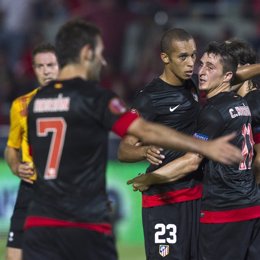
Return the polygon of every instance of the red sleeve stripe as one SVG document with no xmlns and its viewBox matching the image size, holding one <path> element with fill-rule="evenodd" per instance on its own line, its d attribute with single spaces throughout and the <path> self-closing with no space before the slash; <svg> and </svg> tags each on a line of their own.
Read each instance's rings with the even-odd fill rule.
<svg viewBox="0 0 260 260">
<path fill-rule="evenodd" d="M 259 144 L 260 142 L 260 133 L 255 133 L 257 134 L 253 134 L 255 135 L 253 136 L 255 144 Z"/>
<path fill-rule="evenodd" d="M 200 220 L 201 223 L 223 223 L 238 222 L 258 218 L 260 217 L 260 206 L 251 206 L 253 207 L 248 207 L 244 208 L 221 211 L 201 211 L 201 215 Z"/>
<path fill-rule="evenodd" d="M 129 127 L 132 123 L 135 120 L 139 117 L 137 113 L 129 111 L 129 112 L 124 113 L 114 124 L 112 127 L 112 131 L 121 137 L 122 137 L 126 134 Z"/>
</svg>

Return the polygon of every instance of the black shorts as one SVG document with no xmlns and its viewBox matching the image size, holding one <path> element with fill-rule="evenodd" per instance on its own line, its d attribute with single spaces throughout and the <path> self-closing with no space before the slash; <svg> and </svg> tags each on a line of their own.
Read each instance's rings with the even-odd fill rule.
<svg viewBox="0 0 260 260">
<path fill-rule="evenodd" d="M 7 247 L 18 248 L 22 248 L 22 242 L 24 231 L 23 229 L 28 209 L 30 203 L 32 199 L 33 193 L 33 185 L 25 182 L 21 180 L 18 192 L 16 201 L 11 219 L 9 234 L 8 233 Z"/>
<path fill-rule="evenodd" d="M 147 260 L 156 260 L 160 259 L 175 260 L 198 260 L 198 236 L 200 212 L 200 200 L 194 200 L 185 202 L 149 208 L 143 208 L 143 223 L 145 243 L 145 248 Z"/>
<path fill-rule="evenodd" d="M 117 260 L 117 254 L 115 246 L 114 238 L 113 236 L 85 229 L 75 228 L 40 227 L 34 227 L 25 231 L 23 249 L 23 260 L 30 260 L 34 259 L 41 260 L 84 260 L 82 259 L 91 260 Z"/>
<path fill-rule="evenodd" d="M 233 260 L 260 260 L 260 219 L 253 219 L 253 220 L 237 222 L 233 223 L 215 224 L 208 224 L 202 223 L 200 224 L 199 247 L 200 260 Z"/>
</svg>

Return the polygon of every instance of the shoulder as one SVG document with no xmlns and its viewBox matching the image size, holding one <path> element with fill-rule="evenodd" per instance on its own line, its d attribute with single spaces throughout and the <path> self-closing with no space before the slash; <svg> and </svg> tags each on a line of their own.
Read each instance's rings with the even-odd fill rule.
<svg viewBox="0 0 260 260">
<path fill-rule="evenodd" d="M 208 103 L 200 110 L 199 117 L 199 121 L 205 121 L 209 123 L 210 124 L 219 124 L 223 119 L 223 118 L 220 112 L 217 107 L 213 104 L 212 103 Z"/>
</svg>

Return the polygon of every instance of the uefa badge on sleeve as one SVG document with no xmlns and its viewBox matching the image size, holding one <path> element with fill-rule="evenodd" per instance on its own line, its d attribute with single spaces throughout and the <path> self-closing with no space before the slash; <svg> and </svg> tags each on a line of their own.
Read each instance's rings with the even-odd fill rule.
<svg viewBox="0 0 260 260">
<path fill-rule="evenodd" d="M 159 245 L 159 254 L 163 257 L 167 256 L 169 253 L 169 245 Z"/>
</svg>

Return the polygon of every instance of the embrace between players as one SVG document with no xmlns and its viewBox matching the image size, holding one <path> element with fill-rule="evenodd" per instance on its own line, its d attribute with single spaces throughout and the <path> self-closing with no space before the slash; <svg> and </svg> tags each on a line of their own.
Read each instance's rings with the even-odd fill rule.
<svg viewBox="0 0 260 260">
<path fill-rule="evenodd" d="M 15 120 L 15 127 L 11 128 L 5 156 L 11 168 L 22 180 L 12 220 L 8 244 L 7 259 L 41 260 L 54 259 L 81 259 L 96 260 L 101 259 L 116 260 L 117 256 L 109 213 L 105 182 L 108 134 L 110 129 L 123 138 L 118 151 L 119 160 L 132 162 L 147 159 L 151 162 L 146 174 L 129 181 L 135 190 L 143 190 L 143 219 L 146 255 L 147 259 L 152 260 L 164 258 L 185 260 L 196 259 L 258 259 L 260 237 L 260 193 L 256 180 L 259 169 L 258 145 L 259 139 L 259 92 L 249 79 L 258 74 L 259 65 L 239 66 L 256 62 L 247 61 L 247 51 L 251 56 L 251 49 L 245 43 L 235 40 L 222 43 L 211 43 L 200 60 L 199 77 L 199 88 L 206 92 L 208 101 L 203 108 L 199 109 L 197 88 L 192 77 L 196 58 L 196 45 L 192 36 L 182 29 L 172 29 L 164 33 L 161 42 L 161 58 L 164 65 L 163 73 L 144 88 L 138 95 L 130 111 L 115 94 L 98 86 L 100 72 L 106 61 L 103 55 L 103 41 L 99 28 L 80 20 L 72 20 L 63 25 L 57 34 L 55 45 L 56 51 L 44 50 L 43 54 L 51 52 L 51 57 L 58 57 L 60 71 L 58 75 L 56 59 L 50 61 L 44 56 L 38 67 L 34 56 L 34 68 L 52 68 L 56 71 L 52 76 L 45 76 L 46 83 L 42 84 L 37 76 L 41 87 L 26 99 L 22 98 L 19 102 L 24 105 L 26 113 L 17 105 L 23 120 Z M 18 163 L 18 153 L 28 149 L 20 146 L 21 140 L 14 145 L 11 141 L 12 132 L 22 121 L 25 129 L 17 132 L 16 139 L 28 141 L 32 158 Z M 244 99 L 232 90 L 246 89 Z M 37 180 L 30 180 L 37 171 Z M 26 196 L 28 188 L 34 195 Z M 253 158 L 255 173 L 251 171 Z M 245 57 L 239 52 L 244 47 Z M 19 240 L 15 242 L 16 234 L 20 234 Z M 257 152 L 254 158 L 253 148 Z M 30 163 L 33 157 L 33 168 Z"/>
</svg>

